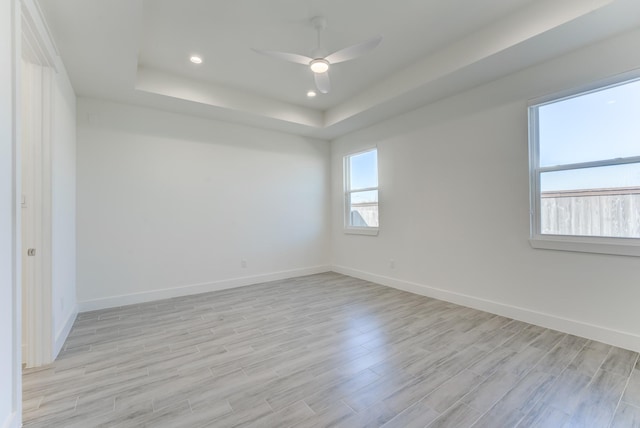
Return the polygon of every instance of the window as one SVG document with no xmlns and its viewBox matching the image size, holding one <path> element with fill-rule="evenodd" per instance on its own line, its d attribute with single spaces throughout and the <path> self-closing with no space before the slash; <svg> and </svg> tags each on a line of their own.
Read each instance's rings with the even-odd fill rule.
<svg viewBox="0 0 640 428">
<path fill-rule="evenodd" d="M 344 161 L 345 203 L 345 232 L 354 233 L 377 235 L 379 223 L 378 200 L 378 179 L 377 148 L 367 151 L 345 156 Z"/>
<path fill-rule="evenodd" d="M 631 255 L 640 255 L 640 80 L 636 74 L 634 79 L 607 83 L 583 92 L 560 96 L 532 104 L 529 108 L 530 131 L 531 213 L 531 245 L 538 248 Z"/>
</svg>

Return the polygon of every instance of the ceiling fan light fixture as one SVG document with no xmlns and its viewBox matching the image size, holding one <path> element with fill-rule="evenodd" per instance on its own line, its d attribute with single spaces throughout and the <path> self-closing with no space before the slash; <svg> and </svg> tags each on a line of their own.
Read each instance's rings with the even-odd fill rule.
<svg viewBox="0 0 640 428">
<path fill-rule="evenodd" d="M 324 59 L 320 58 L 321 59 L 315 59 L 311 61 L 309 65 L 311 69 L 314 73 L 324 73 L 328 71 L 329 67 L 329 62 Z"/>
</svg>

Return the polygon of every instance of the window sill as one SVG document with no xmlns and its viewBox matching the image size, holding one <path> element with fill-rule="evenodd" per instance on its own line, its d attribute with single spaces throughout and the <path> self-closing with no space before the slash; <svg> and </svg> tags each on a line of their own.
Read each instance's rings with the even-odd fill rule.
<svg viewBox="0 0 640 428">
<path fill-rule="evenodd" d="M 607 238 L 564 236 L 540 235 L 529 240 L 531 246 L 536 249 L 545 249 L 576 252 L 582 252 L 604 254 L 614 255 L 633 256 L 640 257 L 640 239 L 628 238 Z"/>
<path fill-rule="evenodd" d="M 373 236 L 377 236 L 378 234 L 378 228 L 344 228 L 344 233 L 347 234 L 366 235 Z"/>
</svg>

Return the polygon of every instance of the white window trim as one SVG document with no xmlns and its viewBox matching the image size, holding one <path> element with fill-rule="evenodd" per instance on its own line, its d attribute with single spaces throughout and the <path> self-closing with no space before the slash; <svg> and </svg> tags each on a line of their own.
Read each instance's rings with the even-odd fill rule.
<svg viewBox="0 0 640 428">
<path fill-rule="evenodd" d="M 604 254 L 630 256 L 635 256 L 640 257 L 640 244 L 633 242 L 623 242 L 626 241 L 635 241 L 635 238 L 609 238 L 556 235 L 538 235 L 529 240 L 531 246 L 536 249 L 543 249 Z"/>
<path fill-rule="evenodd" d="M 344 225 L 343 232 L 346 234 L 353 234 L 362 235 L 377 236 L 379 232 L 379 227 L 359 227 L 350 225 L 350 208 L 349 197 L 351 193 L 375 190 L 378 192 L 378 205 L 380 198 L 379 182 L 377 187 L 373 187 L 361 189 L 353 190 L 350 189 L 350 168 L 348 160 L 349 159 L 354 156 L 366 153 L 371 151 L 378 150 L 377 145 L 366 149 L 351 153 L 345 154 L 343 157 L 343 221 Z M 380 214 L 378 210 L 378 217 Z"/>
<path fill-rule="evenodd" d="M 377 236 L 379 233 L 379 228 L 369 227 L 361 227 L 345 226 L 344 231 L 345 234 L 366 235 L 373 236 Z"/>
<path fill-rule="evenodd" d="M 584 236 L 550 235 L 540 234 L 541 216 L 539 203 L 540 199 L 540 173 L 557 170 L 564 170 L 634 163 L 640 161 L 640 156 L 628 158 L 614 159 L 563 165 L 559 167 L 539 167 L 538 107 L 550 103 L 601 90 L 635 80 L 640 79 L 640 70 L 634 70 L 589 85 L 531 100 L 528 104 L 529 120 L 529 160 L 530 182 L 530 245 L 534 248 L 567 251 L 629 256 L 640 256 L 640 238 L 632 238 L 600 237 Z"/>
</svg>

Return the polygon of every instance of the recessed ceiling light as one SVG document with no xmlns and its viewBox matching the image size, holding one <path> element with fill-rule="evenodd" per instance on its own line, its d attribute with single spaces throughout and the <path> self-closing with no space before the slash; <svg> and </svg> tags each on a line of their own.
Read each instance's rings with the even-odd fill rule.
<svg viewBox="0 0 640 428">
<path fill-rule="evenodd" d="M 190 57 L 190 61 L 195 64 L 201 64 L 202 62 L 202 58 L 196 55 L 194 55 Z"/>
<path fill-rule="evenodd" d="M 307 97 L 312 98 L 316 96 L 317 95 L 316 91 L 312 90 L 309 90 L 307 93 Z"/>
</svg>

